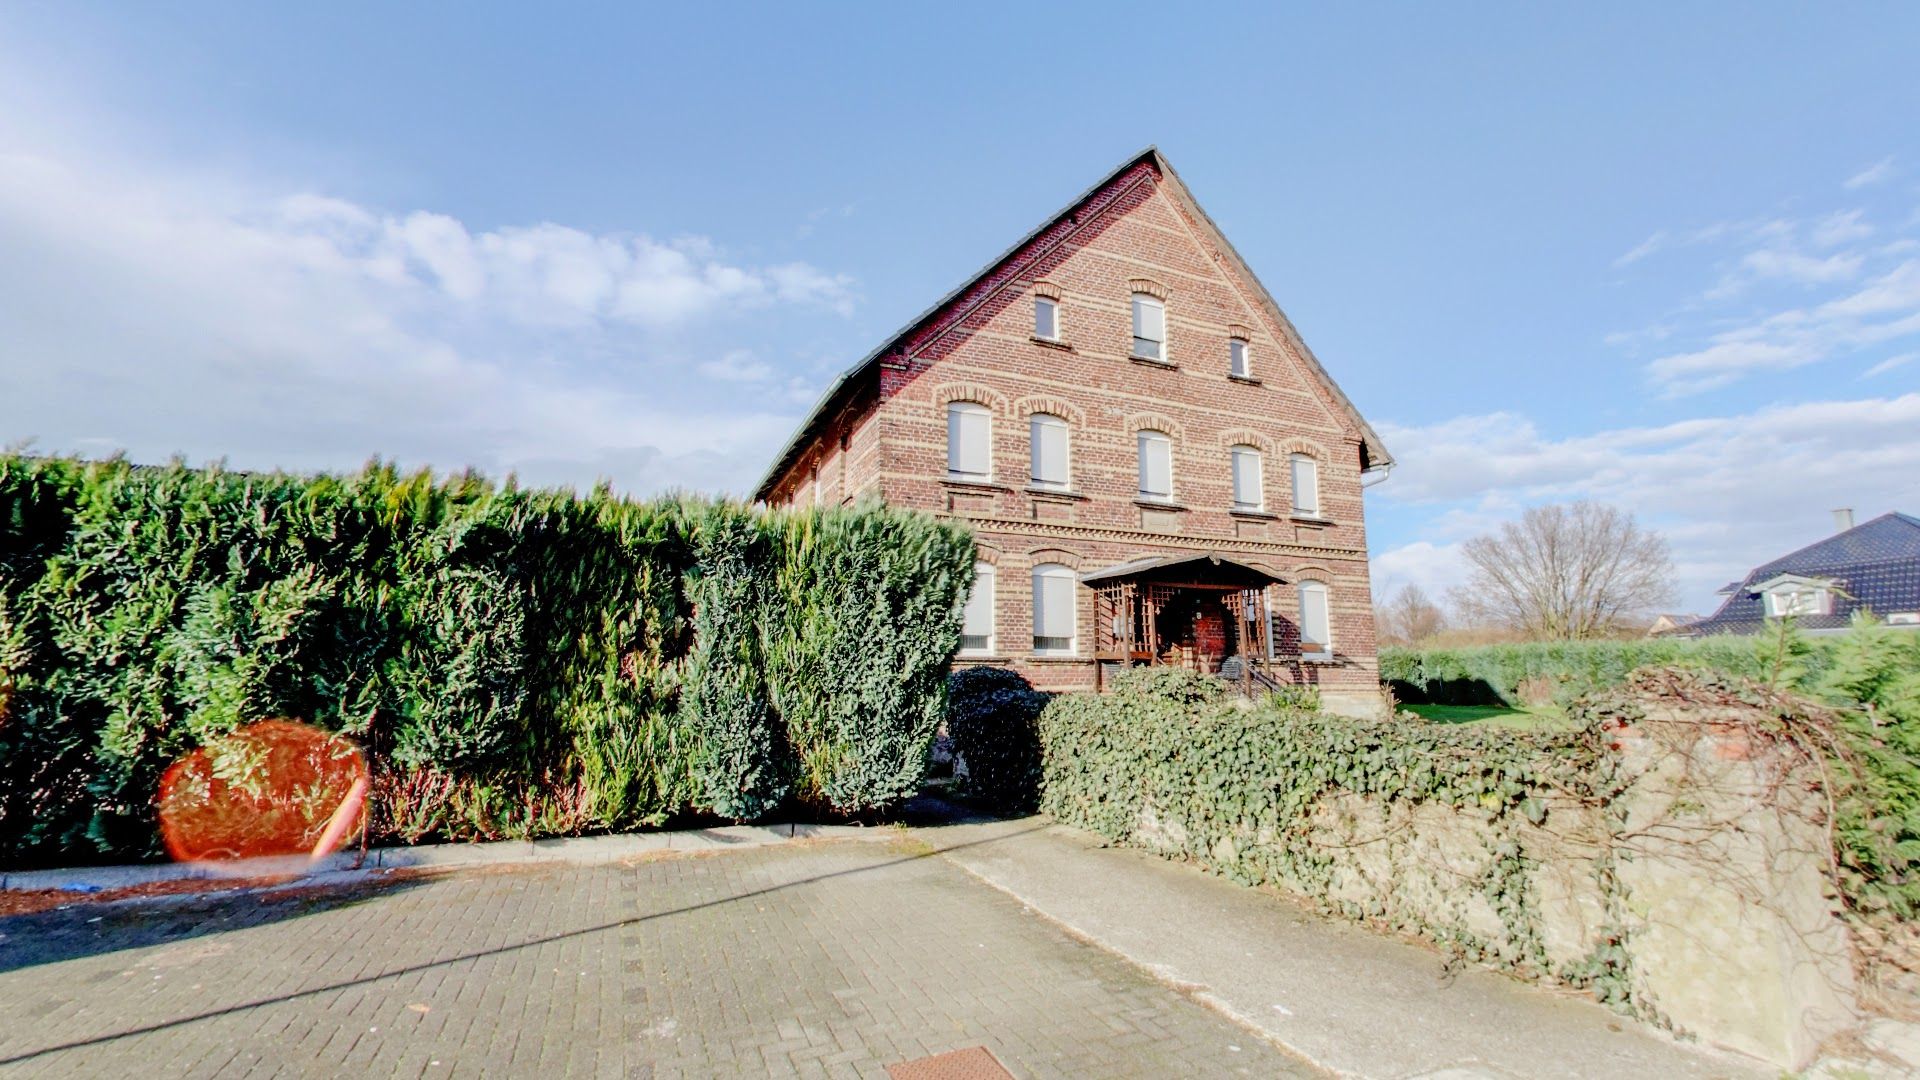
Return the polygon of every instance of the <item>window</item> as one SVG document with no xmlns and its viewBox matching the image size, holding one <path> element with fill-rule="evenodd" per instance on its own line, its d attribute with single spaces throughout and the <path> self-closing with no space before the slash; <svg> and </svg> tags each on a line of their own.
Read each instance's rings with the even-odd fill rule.
<svg viewBox="0 0 1920 1080">
<path fill-rule="evenodd" d="M 1316 517 L 1320 515 L 1317 480 L 1317 462 L 1310 456 L 1303 454 L 1294 454 L 1290 458 L 1292 493 L 1292 513 L 1299 516 Z"/>
<path fill-rule="evenodd" d="M 1233 508 L 1239 510 L 1260 510 L 1263 506 L 1263 473 L 1261 452 L 1255 446 L 1237 445 L 1230 449 L 1233 493 Z"/>
<path fill-rule="evenodd" d="M 1157 361 L 1165 361 L 1165 311 L 1162 301 L 1143 293 L 1134 293 L 1132 299 L 1133 357 Z"/>
<path fill-rule="evenodd" d="M 1171 470 L 1171 440 L 1165 433 L 1150 430 L 1139 432 L 1137 438 L 1139 465 L 1139 495 L 1143 500 L 1172 501 Z"/>
<path fill-rule="evenodd" d="M 1058 304 L 1056 300 L 1046 297 L 1035 297 L 1034 336 L 1051 341 L 1059 340 Z"/>
<path fill-rule="evenodd" d="M 1327 586 L 1319 581 L 1305 580 L 1298 585 L 1299 607 L 1300 651 L 1304 659 L 1329 659 L 1332 654 Z"/>
<path fill-rule="evenodd" d="M 996 572 L 993 565 L 984 562 L 976 564 L 976 577 L 963 611 L 963 622 L 960 649 L 963 654 L 987 655 L 992 653 L 994 646 L 996 581 Z"/>
<path fill-rule="evenodd" d="M 1779 588 L 1765 593 L 1767 615 L 1771 617 L 1782 617 L 1827 614 L 1827 590 L 1815 587 L 1803 586 Z"/>
<path fill-rule="evenodd" d="M 1248 342 L 1239 338 L 1230 339 L 1229 347 L 1230 373 L 1234 376 L 1241 378 L 1251 378 L 1250 359 Z"/>
<path fill-rule="evenodd" d="M 1075 653 L 1076 613 L 1076 579 L 1072 569 L 1060 564 L 1042 564 L 1034 567 L 1032 581 L 1033 647 L 1035 655 L 1071 655 Z"/>
<path fill-rule="evenodd" d="M 1069 487 L 1069 426 L 1061 417 L 1045 414 L 1034 414 L 1030 419 L 1031 472 L 1030 479 L 1034 486 L 1065 490 Z"/>
<path fill-rule="evenodd" d="M 949 476 L 956 479 L 986 481 L 991 475 L 990 461 L 991 413 L 983 406 L 969 402 L 954 402 L 948 406 L 948 464 Z"/>
</svg>

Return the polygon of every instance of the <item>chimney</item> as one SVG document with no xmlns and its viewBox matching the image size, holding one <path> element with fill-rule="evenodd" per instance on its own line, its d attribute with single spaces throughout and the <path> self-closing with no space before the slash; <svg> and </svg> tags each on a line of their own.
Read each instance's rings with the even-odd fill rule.
<svg viewBox="0 0 1920 1080">
<path fill-rule="evenodd" d="M 1853 509 L 1849 508 L 1839 508 L 1832 511 L 1836 532 L 1846 532 L 1854 527 Z"/>
</svg>

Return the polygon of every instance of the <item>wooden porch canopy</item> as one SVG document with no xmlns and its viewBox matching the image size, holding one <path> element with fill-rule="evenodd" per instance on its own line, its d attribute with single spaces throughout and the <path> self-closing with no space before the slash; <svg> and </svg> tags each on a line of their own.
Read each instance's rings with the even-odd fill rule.
<svg viewBox="0 0 1920 1080">
<path fill-rule="evenodd" d="M 1176 663 L 1212 673 L 1227 654 L 1240 655 L 1243 673 L 1250 664 L 1264 664 L 1271 653 L 1271 624 L 1266 597 L 1268 586 L 1286 582 L 1271 572 L 1209 552 L 1192 555 L 1144 558 L 1085 573 L 1079 578 L 1095 593 L 1095 657 L 1104 664 L 1124 665 Z"/>
</svg>

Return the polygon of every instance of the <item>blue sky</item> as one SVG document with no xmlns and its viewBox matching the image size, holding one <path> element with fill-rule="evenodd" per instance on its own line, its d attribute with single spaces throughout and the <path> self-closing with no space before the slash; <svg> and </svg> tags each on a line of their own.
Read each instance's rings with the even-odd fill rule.
<svg viewBox="0 0 1920 1080">
<path fill-rule="evenodd" d="M 1628 508 L 1671 538 L 1681 574 L 1675 608 L 1710 608 L 1714 586 L 1829 530 L 1829 508 L 1920 511 L 1920 10 L 1884 6 L 1618 5 L 1588 13 L 1490 4 L 1444 12 L 1405 5 L 1339 12 L 1101 4 L 1071 8 L 878 6 L 640 7 L 634 5 L 0 5 L 0 443 L 301 468 L 350 466 L 371 456 L 580 484 L 605 475 L 627 490 L 745 488 L 831 376 L 1105 171 L 1148 142 L 1163 149 L 1403 463 L 1368 499 L 1378 585 L 1458 581 L 1457 543 L 1539 502 L 1589 496 Z"/>
</svg>

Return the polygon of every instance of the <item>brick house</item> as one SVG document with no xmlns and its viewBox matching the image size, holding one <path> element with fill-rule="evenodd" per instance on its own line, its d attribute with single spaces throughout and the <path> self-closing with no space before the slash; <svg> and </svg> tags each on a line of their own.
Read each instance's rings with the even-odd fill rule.
<svg viewBox="0 0 1920 1080">
<path fill-rule="evenodd" d="M 957 663 L 1010 665 L 1043 689 L 1093 689 L 1122 664 L 1176 663 L 1254 683 L 1316 684 L 1328 709 L 1359 714 L 1381 709 L 1363 510 L 1362 483 L 1383 476 L 1393 461 L 1380 441 L 1158 151 L 1150 148 L 1123 164 L 839 377 L 775 460 L 754 496 L 769 505 L 843 504 L 870 497 L 967 520 L 977 536 L 980 562 Z"/>
</svg>

